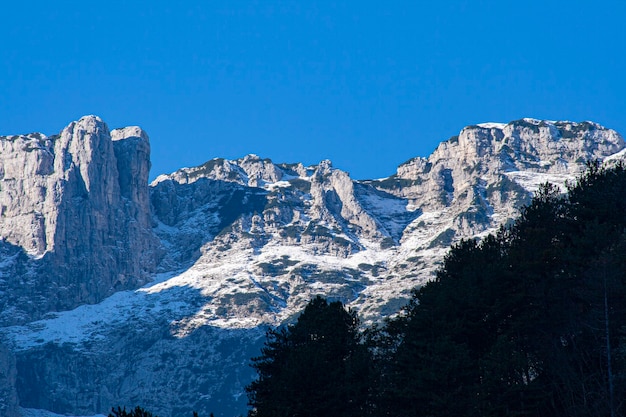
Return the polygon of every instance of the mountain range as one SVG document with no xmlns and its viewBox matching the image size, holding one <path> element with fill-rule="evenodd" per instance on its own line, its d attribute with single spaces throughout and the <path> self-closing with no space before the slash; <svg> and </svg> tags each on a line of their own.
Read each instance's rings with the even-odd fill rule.
<svg viewBox="0 0 626 417">
<path fill-rule="evenodd" d="M 411 290 L 432 279 L 450 245 L 464 238 L 479 238 L 512 221 L 542 183 L 550 182 L 563 188 L 585 170 L 587 162 L 623 159 L 626 145 L 621 135 L 596 123 L 523 119 L 507 123 L 485 123 L 466 127 L 458 134 L 441 143 L 428 158 L 416 157 L 400 165 L 391 177 L 356 181 L 326 160 L 310 167 L 299 163 L 276 163 L 252 154 L 236 160 L 212 159 L 203 165 L 160 176 L 149 184 L 150 150 L 148 135 L 138 127 L 110 130 L 99 117 L 85 116 L 53 136 L 38 134 L 0 136 L 0 416 L 105 415 L 112 406 L 142 406 L 161 416 L 190 416 L 193 409 L 202 415 L 233 416 L 246 413 L 245 387 L 254 376 L 248 362 L 259 353 L 267 328 L 291 322 L 311 298 L 320 295 L 346 303 L 368 324 L 396 314 L 410 298 Z"/>
</svg>

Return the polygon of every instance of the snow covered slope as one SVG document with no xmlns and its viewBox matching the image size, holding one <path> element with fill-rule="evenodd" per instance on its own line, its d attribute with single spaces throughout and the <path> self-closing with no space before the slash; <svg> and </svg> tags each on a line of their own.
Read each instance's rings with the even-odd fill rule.
<svg viewBox="0 0 626 417">
<path fill-rule="evenodd" d="M 244 415 L 246 399 L 242 389 L 252 377 L 248 359 L 257 354 L 266 328 L 290 321 L 315 294 L 345 301 L 368 322 L 393 314 L 407 301 L 411 289 L 430 280 L 450 245 L 461 238 L 485 235 L 514 217 L 541 183 L 548 181 L 562 186 L 583 171 L 587 160 L 618 158 L 625 144 L 620 134 L 591 122 L 575 123 L 525 119 L 507 123 L 488 123 L 464 128 L 459 134 L 442 143 L 429 158 L 414 158 L 403 164 L 388 178 L 357 182 L 327 161 L 308 167 L 298 164 L 278 164 L 251 154 L 239 160 L 214 159 L 201 166 L 158 177 L 149 187 L 149 209 L 134 216 L 151 216 L 151 233 L 161 246 L 150 251 L 157 258 L 152 279 L 140 289 L 123 288 L 99 302 L 84 303 L 72 310 L 52 312 L 16 323 L 6 320 L 1 335 L 15 358 L 16 379 L 13 383 L 22 407 L 76 415 L 105 414 L 112 405 L 143 406 L 163 416 L 189 416 L 194 409 L 205 415 Z M 17 283 L 6 278 L 34 268 L 34 260 L 16 239 L 14 244 L 1 248 L 2 302 L 11 307 L 10 295 Z M 126 172 L 124 157 L 117 160 L 118 172 Z"/>
</svg>

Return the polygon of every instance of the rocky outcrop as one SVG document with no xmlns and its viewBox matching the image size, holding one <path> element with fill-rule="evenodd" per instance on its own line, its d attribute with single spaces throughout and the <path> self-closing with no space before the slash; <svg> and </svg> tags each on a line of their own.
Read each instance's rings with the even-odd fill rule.
<svg viewBox="0 0 626 417">
<path fill-rule="evenodd" d="M 148 136 L 138 128 L 126 128 L 110 133 L 105 123 L 95 116 L 87 116 L 69 125 L 57 136 L 47 137 L 40 134 L 0 137 L 0 236 L 5 243 L 21 249 L 30 257 L 27 267 L 32 270 L 28 278 L 12 276 L 5 277 L 5 283 L 10 289 L 14 308 L 31 308 L 30 315 L 74 307 L 80 304 L 97 302 L 120 289 L 134 288 L 145 282 L 155 269 L 159 253 L 159 241 L 152 235 L 147 182 L 150 165 Z M 39 302 L 31 307 L 26 298 L 37 298 Z M 8 300 L 0 298 L 0 302 L 6 304 Z"/>
<path fill-rule="evenodd" d="M 522 183 L 519 173 L 525 173 L 535 177 L 553 181 L 562 186 L 565 180 L 573 178 L 584 170 L 587 162 L 606 158 L 624 148 L 624 140 L 618 133 L 591 122 L 558 122 L 524 119 L 507 123 L 487 123 L 466 127 L 459 134 L 440 144 L 429 158 L 416 157 L 399 166 L 395 175 L 387 179 L 372 182 L 373 186 L 406 198 L 426 212 L 447 209 L 463 215 L 455 223 L 464 235 L 479 233 L 497 225 L 504 219 L 512 217 L 519 206 L 529 201 L 529 191 L 536 189 L 537 183 L 530 188 Z M 498 212 L 499 216 L 491 217 Z"/>
<path fill-rule="evenodd" d="M 171 174 L 159 176 L 155 181 L 155 184 L 163 180 L 172 180 L 180 184 L 188 184 L 202 178 L 221 181 L 235 182 L 242 185 L 253 187 L 261 187 L 266 184 L 270 183 L 274 183 L 281 180 L 284 174 L 284 170 L 277 166 L 268 159 L 261 159 L 258 155 L 251 154 L 235 161 L 231 161 L 220 158 L 213 159 L 200 166 L 191 168 L 183 168 Z"/>
</svg>

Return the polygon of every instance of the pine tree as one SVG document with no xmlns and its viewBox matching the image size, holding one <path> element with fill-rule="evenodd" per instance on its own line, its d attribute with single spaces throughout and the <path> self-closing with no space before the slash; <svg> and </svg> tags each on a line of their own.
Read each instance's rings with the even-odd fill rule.
<svg viewBox="0 0 626 417">
<path fill-rule="evenodd" d="M 248 415 L 261 417 L 288 416 L 361 416 L 366 414 L 369 376 L 369 355 L 367 349 L 360 341 L 356 313 L 346 310 L 340 302 L 329 302 L 318 296 L 308 304 L 295 324 L 278 330 L 268 330 L 265 344 L 260 356 L 252 359 L 252 365 L 259 377 L 247 387 L 249 403 L 253 408 Z"/>
<path fill-rule="evenodd" d="M 130 411 L 127 412 L 125 407 L 123 408 L 118 406 L 116 410 L 114 407 L 108 417 L 153 417 L 153 414 L 139 406 L 136 407 Z"/>
</svg>

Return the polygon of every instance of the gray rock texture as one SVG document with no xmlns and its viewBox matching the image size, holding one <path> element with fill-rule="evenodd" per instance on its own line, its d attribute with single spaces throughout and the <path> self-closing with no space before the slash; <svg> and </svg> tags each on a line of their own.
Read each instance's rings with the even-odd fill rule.
<svg viewBox="0 0 626 417">
<path fill-rule="evenodd" d="M 8 348 L 2 344 L 0 344 L 0 416 L 7 417 L 19 417 L 19 411 L 18 407 L 19 403 L 17 393 L 16 383 L 17 371 L 15 357 L 13 353 Z"/>
<path fill-rule="evenodd" d="M 133 288 L 145 283 L 155 269 L 159 254 L 159 243 L 152 233 L 147 182 L 150 165 L 148 136 L 138 128 L 127 128 L 110 132 L 104 122 L 95 116 L 87 116 L 69 125 L 57 136 L 47 137 L 40 134 L 0 137 L 0 238 L 9 251 L 12 246 L 32 261 L 22 265 L 25 273 L 4 276 L 0 301 L 3 307 L 0 319 L 3 323 L 18 322 L 25 317 L 31 319 L 42 313 L 72 308 L 84 303 L 95 303 L 118 290 Z"/>
</svg>

